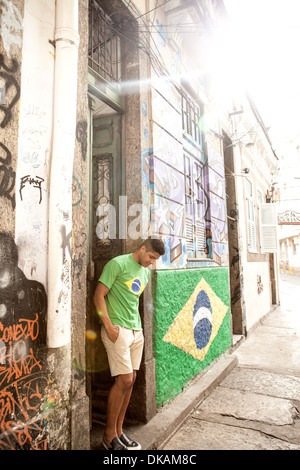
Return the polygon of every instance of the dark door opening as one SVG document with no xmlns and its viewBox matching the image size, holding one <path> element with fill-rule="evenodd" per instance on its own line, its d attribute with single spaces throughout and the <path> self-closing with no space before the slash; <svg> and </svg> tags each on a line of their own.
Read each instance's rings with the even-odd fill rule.
<svg viewBox="0 0 300 470">
<path fill-rule="evenodd" d="M 122 115 L 115 112 L 107 105 L 100 102 L 100 106 L 95 107 L 90 119 L 89 186 L 89 254 L 87 309 L 87 362 L 89 394 L 91 403 L 91 420 L 103 422 L 105 418 L 107 395 L 112 383 L 105 350 L 101 340 L 101 323 L 93 303 L 93 295 L 99 278 L 106 263 L 114 257 L 123 253 L 122 240 L 117 236 L 118 230 L 119 197 L 122 193 L 123 186 L 122 177 Z M 113 221 L 108 214 L 114 217 Z"/>
</svg>

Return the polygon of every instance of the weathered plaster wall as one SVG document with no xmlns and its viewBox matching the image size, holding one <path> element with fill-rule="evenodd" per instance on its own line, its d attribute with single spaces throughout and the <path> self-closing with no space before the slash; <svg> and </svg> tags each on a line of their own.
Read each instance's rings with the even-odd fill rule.
<svg viewBox="0 0 300 470">
<path fill-rule="evenodd" d="M 36 0 L 26 0 L 24 5 L 22 61 L 21 72 L 21 89 L 19 119 L 19 133 L 18 160 L 16 176 L 16 226 L 15 237 L 19 250 L 19 264 L 26 276 L 37 279 L 45 285 L 47 284 L 48 226 L 49 171 L 52 137 L 53 103 L 53 84 L 55 53 L 54 46 L 48 42 L 53 38 L 55 25 L 55 6 L 53 2 L 40 2 Z"/>
<path fill-rule="evenodd" d="M 87 95 L 88 81 L 87 65 L 88 57 L 88 0 L 82 0 L 78 1 L 79 9 L 79 31 L 80 41 L 78 63 L 78 80 L 77 101 L 76 134 L 74 162 L 73 166 L 72 211 L 72 310 L 71 327 L 72 331 L 71 338 L 71 394 L 72 398 L 71 417 L 71 449 L 89 449 L 89 431 L 90 427 L 89 400 L 86 394 L 86 343 L 87 333 L 86 329 L 87 289 L 87 248 L 88 242 L 87 225 L 88 211 L 87 192 L 88 178 L 87 171 L 88 149 L 88 99 Z"/>
<path fill-rule="evenodd" d="M 36 101 L 22 102 L 22 84 L 33 79 L 33 75 L 23 75 L 23 60 L 22 51 L 26 42 L 24 31 L 24 17 L 28 13 L 23 1 L 15 1 L 1 0 L 0 5 L 1 20 L 0 41 L 0 82 L 1 94 L 0 117 L 0 145 L 1 149 L 0 204 L 1 227 L 0 240 L 0 430 L 0 449 L 47 449 L 47 420 L 44 415 L 51 406 L 51 400 L 47 398 L 46 352 L 46 337 L 47 303 L 45 266 L 39 245 L 47 228 L 44 217 L 40 217 L 44 209 L 45 200 L 39 170 L 45 175 L 45 154 L 40 148 L 46 149 L 41 142 L 48 131 L 44 111 Z M 21 217 L 23 225 L 24 238 L 19 238 Z M 27 230 L 30 225 L 32 230 L 30 238 Z M 21 169 L 22 164 L 31 166 L 28 174 L 28 166 Z M 33 159 L 38 165 L 33 169 Z M 41 250 L 45 248 L 44 237 Z M 35 252 L 42 256 L 36 258 Z M 18 127 L 22 120 L 22 129 Z M 27 114 L 27 122 L 23 119 Z M 35 87 L 32 82 L 29 87 Z"/>
<path fill-rule="evenodd" d="M 86 248 L 86 211 L 84 193 L 86 186 L 86 148 L 87 136 L 84 121 L 87 115 L 87 73 L 85 36 L 79 66 L 80 82 L 78 92 L 79 97 L 76 139 L 76 162 L 74 167 L 73 204 L 76 218 L 71 233 L 61 232 L 61 257 L 66 253 L 70 260 L 69 270 L 74 286 L 72 291 L 74 319 L 73 326 L 73 343 L 51 351 L 47 345 L 48 271 L 48 244 L 49 184 L 53 123 L 53 86 L 55 55 L 54 39 L 55 17 L 55 2 L 51 0 L 0 0 L 1 25 L 0 30 L 0 212 L 1 224 L 0 247 L 0 449 L 49 449 L 86 448 L 86 441 L 74 426 L 71 433 L 71 423 L 79 422 L 88 436 L 89 423 L 83 428 L 84 416 L 88 416 L 88 404 L 85 396 L 84 351 L 85 317 L 85 274 L 84 255 Z M 80 0 L 80 28 L 87 34 L 87 1 Z"/>
<path fill-rule="evenodd" d="M 4 0 L 0 2 L 0 14 L 1 18 L 0 29 L 0 170 L 0 198 L 1 202 L 0 207 L 1 231 L 13 234 L 15 225 L 16 189 L 16 173 L 18 149 L 18 122 L 21 79 L 21 64 L 22 60 L 21 56 L 23 33 L 23 0 L 12 2 L 8 0 Z"/>
<path fill-rule="evenodd" d="M 221 268 L 190 269 L 182 270 L 163 270 L 154 272 L 152 278 L 152 288 L 155 310 L 155 314 L 153 327 L 154 333 L 154 345 L 156 364 L 156 376 L 157 404 L 161 405 L 179 393 L 189 380 L 211 363 L 218 356 L 231 346 L 230 309 L 230 304 L 228 280 L 228 268 Z"/>
</svg>

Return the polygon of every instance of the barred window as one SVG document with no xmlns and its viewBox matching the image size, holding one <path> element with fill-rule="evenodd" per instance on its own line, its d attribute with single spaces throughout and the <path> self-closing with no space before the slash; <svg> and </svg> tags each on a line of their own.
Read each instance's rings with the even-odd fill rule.
<svg viewBox="0 0 300 470">
<path fill-rule="evenodd" d="M 181 96 L 182 120 L 182 127 L 184 132 L 198 145 L 202 146 L 201 123 L 201 119 L 202 115 L 201 104 L 197 102 L 184 92 L 183 92 Z"/>
<path fill-rule="evenodd" d="M 89 33 L 88 56 L 88 65 L 103 78 L 109 82 L 119 82 L 121 78 L 121 52 L 120 39 L 114 26 L 112 21 L 109 17 L 95 0 L 89 0 Z"/>
</svg>

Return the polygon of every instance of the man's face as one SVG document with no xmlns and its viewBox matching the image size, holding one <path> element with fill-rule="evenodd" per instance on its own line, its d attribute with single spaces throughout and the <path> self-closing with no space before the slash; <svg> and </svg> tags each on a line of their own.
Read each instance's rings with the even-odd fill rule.
<svg viewBox="0 0 300 470">
<path fill-rule="evenodd" d="M 148 251 L 146 251 L 146 247 L 144 246 L 143 246 L 140 248 L 139 259 L 140 264 L 144 267 L 147 267 L 154 264 L 156 260 L 158 260 L 160 256 L 160 254 L 156 252 Z"/>
</svg>

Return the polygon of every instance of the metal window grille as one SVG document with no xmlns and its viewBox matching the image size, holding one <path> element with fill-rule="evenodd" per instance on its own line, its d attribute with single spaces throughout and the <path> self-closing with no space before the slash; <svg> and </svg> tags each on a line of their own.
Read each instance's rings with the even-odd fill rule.
<svg viewBox="0 0 300 470">
<path fill-rule="evenodd" d="M 89 33 L 88 56 L 88 65 L 103 78 L 110 82 L 119 82 L 121 78 L 121 62 L 120 39 L 115 29 L 112 21 L 95 0 L 90 0 L 89 5 Z"/>
<path fill-rule="evenodd" d="M 201 112 L 201 107 L 191 98 L 182 92 L 181 97 L 182 119 L 182 127 L 185 132 L 192 138 L 194 142 L 201 146 L 202 142 L 201 129 L 200 130 Z"/>
</svg>

